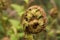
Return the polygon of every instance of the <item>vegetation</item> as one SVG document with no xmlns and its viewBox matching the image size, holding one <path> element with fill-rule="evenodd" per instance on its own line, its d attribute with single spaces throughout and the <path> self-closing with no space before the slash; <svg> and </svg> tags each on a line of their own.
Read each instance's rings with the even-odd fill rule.
<svg viewBox="0 0 60 40">
<path fill-rule="evenodd" d="M 0 0 L 0 40 L 60 40 L 60 1 L 59 3 L 60 0 Z"/>
</svg>

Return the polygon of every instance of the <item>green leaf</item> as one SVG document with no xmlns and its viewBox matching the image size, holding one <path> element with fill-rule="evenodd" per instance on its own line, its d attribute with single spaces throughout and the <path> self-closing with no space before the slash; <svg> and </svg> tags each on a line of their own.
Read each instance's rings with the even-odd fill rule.
<svg viewBox="0 0 60 40">
<path fill-rule="evenodd" d="M 15 4 L 11 4 L 11 8 L 12 6 L 16 12 L 17 11 L 20 16 L 23 12 L 24 14 L 24 6 L 22 6 Z"/>
<path fill-rule="evenodd" d="M 10 40 L 17 40 L 17 37 L 13 34 L 12 33 Z"/>
<path fill-rule="evenodd" d="M 23 0 L 28 4 L 29 2 L 29 0 Z"/>
<path fill-rule="evenodd" d="M 11 22 L 12 26 L 16 28 L 17 29 L 23 30 L 23 27 L 21 26 L 19 21 L 17 20 L 10 19 L 9 21 Z"/>
</svg>

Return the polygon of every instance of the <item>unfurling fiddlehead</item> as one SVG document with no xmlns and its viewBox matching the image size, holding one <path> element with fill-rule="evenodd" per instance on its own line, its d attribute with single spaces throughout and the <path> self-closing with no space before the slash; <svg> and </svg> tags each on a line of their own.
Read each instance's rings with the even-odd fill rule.
<svg viewBox="0 0 60 40">
<path fill-rule="evenodd" d="M 52 18 L 56 18 L 58 15 L 58 9 L 56 8 L 52 8 L 50 11 L 50 15 Z"/>
<path fill-rule="evenodd" d="M 12 1 L 8 0 L 0 0 L 0 9 L 5 10 L 6 9 L 10 6 L 10 2 Z"/>
<path fill-rule="evenodd" d="M 5 17 L 2 15 L 6 13 L 2 12 L 7 9 L 10 5 L 10 1 L 8 0 L 0 0 L 0 21 L 2 25 L 1 27 L 2 27 L 4 33 L 3 33 L 5 37 L 8 27 L 10 27 L 10 22 L 9 21 L 4 19 L 3 17 Z"/>
<path fill-rule="evenodd" d="M 46 14 L 42 7 L 36 5 L 34 6 L 33 6 L 27 9 L 25 13 L 23 14 L 21 18 L 21 22 L 25 30 L 25 32 L 30 33 L 37 33 L 42 31 L 43 30 L 44 30 L 47 20 L 46 19 Z"/>
</svg>

